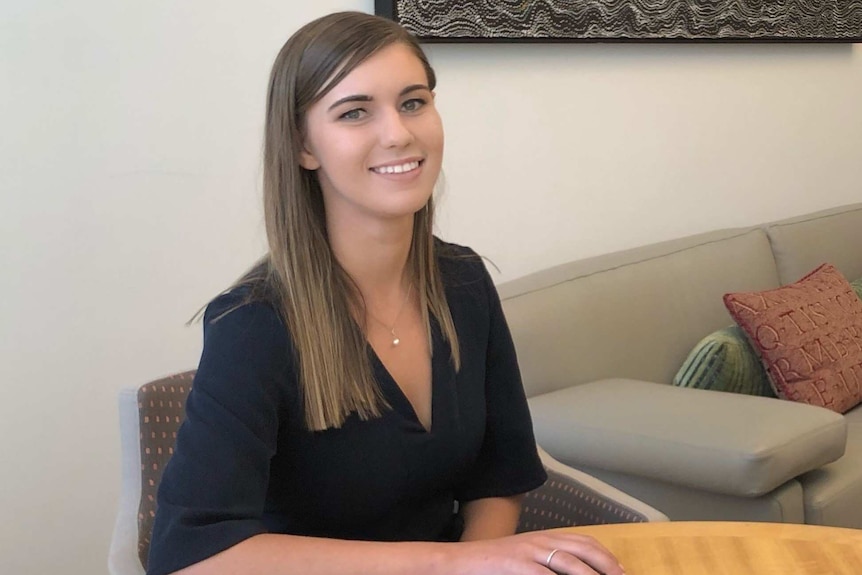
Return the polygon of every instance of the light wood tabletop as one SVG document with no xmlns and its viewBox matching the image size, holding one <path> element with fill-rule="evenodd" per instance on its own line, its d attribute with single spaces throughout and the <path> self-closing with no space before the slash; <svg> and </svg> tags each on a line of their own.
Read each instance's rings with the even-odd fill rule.
<svg viewBox="0 0 862 575">
<path fill-rule="evenodd" d="M 613 552 L 625 568 L 627 575 L 846 575 L 862 575 L 862 530 L 794 524 L 726 522 L 656 522 L 573 527 L 564 530 L 593 536 Z"/>
</svg>

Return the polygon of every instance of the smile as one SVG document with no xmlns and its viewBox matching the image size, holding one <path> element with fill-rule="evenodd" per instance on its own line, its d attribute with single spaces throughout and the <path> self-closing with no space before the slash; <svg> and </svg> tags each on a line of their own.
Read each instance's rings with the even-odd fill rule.
<svg viewBox="0 0 862 575">
<path fill-rule="evenodd" d="M 393 165 L 371 168 L 371 171 L 378 174 L 397 174 L 408 173 L 418 169 L 422 161 L 413 161 L 397 165 Z"/>
</svg>

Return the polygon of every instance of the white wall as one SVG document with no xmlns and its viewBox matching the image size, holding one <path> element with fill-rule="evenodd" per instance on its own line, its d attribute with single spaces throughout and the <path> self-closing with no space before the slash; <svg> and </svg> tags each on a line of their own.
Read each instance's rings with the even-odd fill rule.
<svg viewBox="0 0 862 575">
<path fill-rule="evenodd" d="M 438 97 L 448 130 L 446 172 L 449 190 L 444 217 L 448 234 L 477 247 L 501 266 L 503 280 L 564 261 L 725 226 L 752 224 L 862 199 L 862 45 L 571 45 L 433 46 L 431 51 L 442 78 Z"/>
<path fill-rule="evenodd" d="M 372 10 L 372 0 L 143 2 L 0 0 L 0 391 L 0 574 L 103 573 L 119 487 L 116 390 L 196 365 L 200 328 L 182 325 L 200 305 L 230 282 L 263 251 L 259 190 L 259 149 L 266 78 L 275 54 L 290 33 L 310 18 L 339 9 Z M 428 48 L 440 76 L 438 100 L 447 130 L 446 189 L 439 222 L 443 236 L 475 247 L 500 265 L 503 280 L 567 260 L 720 227 L 749 224 L 862 200 L 862 48 L 848 45 L 572 45 L 439 45 Z"/>
</svg>

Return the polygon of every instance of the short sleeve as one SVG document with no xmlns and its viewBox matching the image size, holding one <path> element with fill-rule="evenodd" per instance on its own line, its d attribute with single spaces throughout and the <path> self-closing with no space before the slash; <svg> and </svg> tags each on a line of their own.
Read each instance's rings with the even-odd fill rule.
<svg viewBox="0 0 862 575">
<path fill-rule="evenodd" d="M 186 417 L 178 433 L 175 452 L 165 469 L 158 491 L 158 504 L 147 567 L 148 575 L 163 575 L 201 561 L 255 535 L 266 532 L 262 519 L 268 487 L 271 457 L 275 454 L 285 379 L 291 365 L 287 332 L 274 309 L 263 303 L 244 304 L 239 296 L 228 294 L 211 302 L 204 317 L 204 340 L 202 356 L 186 406 Z"/>
<path fill-rule="evenodd" d="M 490 497 L 505 497 L 525 493 L 542 485 L 547 477 L 537 451 L 530 414 L 523 387 L 515 348 L 497 291 L 487 271 L 482 264 L 477 262 L 477 267 L 481 268 L 483 286 L 487 300 L 489 323 L 485 363 L 486 424 L 483 442 L 477 459 L 466 481 L 462 483 L 456 495 L 459 500 L 464 501 Z"/>
</svg>

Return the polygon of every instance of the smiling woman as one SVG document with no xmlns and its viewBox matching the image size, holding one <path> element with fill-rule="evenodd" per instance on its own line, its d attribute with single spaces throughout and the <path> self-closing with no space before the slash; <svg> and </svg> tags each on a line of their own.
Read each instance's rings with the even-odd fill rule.
<svg viewBox="0 0 862 575">
<path fill-rule="evenodd" d="M 435 75 L 416 40 L 391 21 L 359 13 L 337 13 L 309 23 L 288 40 L 275 61 L 269 86 L 264 149 L 264 202 L 269 252 L 238 282 L 208 305 L 204 318 L 204 347 L 175 449 L 161 480 L 148 564 L 150 575 L 173 573 L 416 574 L 538 575 L 549 572 L 621 574 L 615 559 L 593 539 L 574 535 L 528 533 L 514 536 L 522 495 L 547 479 L 537 453 L 512 341 L 492 282 L 476 253 L 432 236 L 433 190 L 443 161 L 443 127 L 434 104 Z"/>
<path fill-rule="evenodd" d="M 309 109 L 306 115 L 306 139 L 300 162 L 303 167 L 317 172 L 324 199 L 329 230 L 345 230 L 362 220 L 381 218 L 401 218 L 412 222 L 413 216 L 427 204 L 440 171 L 443 149 L 443 129 L 425 69 L 413 50 L 398 42 L 382 49 L 372 58 L 359 65 L 343 80 Z"/>
</svg>

